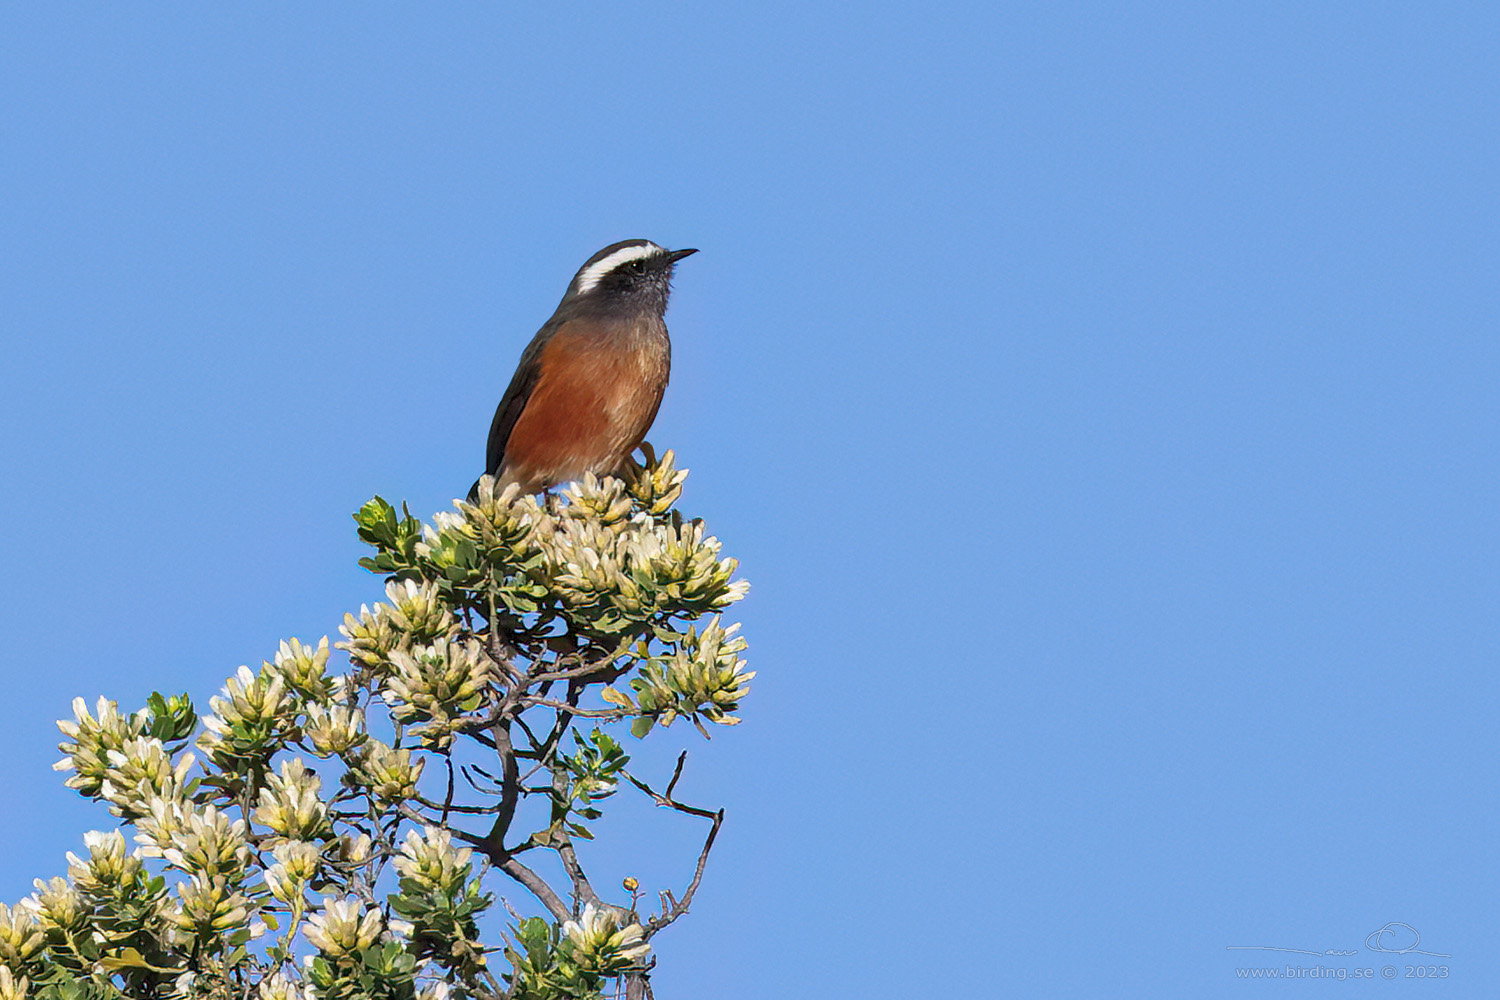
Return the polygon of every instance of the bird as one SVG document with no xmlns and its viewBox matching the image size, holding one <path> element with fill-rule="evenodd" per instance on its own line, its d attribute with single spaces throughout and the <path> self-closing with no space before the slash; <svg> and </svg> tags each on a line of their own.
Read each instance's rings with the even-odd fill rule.
<svg viewBox="0 0 1500 1000">
<path fill-rule="evenodd" d="M 529 342 L 496 409 L 487 440 L 485 473 L 496 478 L 496 492 L 515 483 L 526 493 L 537 493 L 587 475 L 619 475 L 631 466 L 631 453 L 641 445 L 658 412 L 670 374 L 671 346 L 664 318 L 675 265 L 697 249 L 668 250 L 646 239 L 627 239 L 602 248 L 578 269 L 555 311 Z M 471 500 L 478 495 L 478 481 L 470 491 Z"/>
</svg>

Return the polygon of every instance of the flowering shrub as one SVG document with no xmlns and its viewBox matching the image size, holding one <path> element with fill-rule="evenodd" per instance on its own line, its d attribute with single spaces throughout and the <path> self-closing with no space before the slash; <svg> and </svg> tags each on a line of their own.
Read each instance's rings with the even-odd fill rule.
<svg viewBox="0 0 1500 1000">
<path fill-rule="evenodd" d="M 349 667 L 339 673 L 326 637 L 314 647 L 289 638 L 258 671 L 241 666 L 201 719 L 188 697 L 153 695 L 144 710 L 126 714 L 108 699 L 74 701 L 74 720 L 60 722 L 67 786 L 106 805 L 122 827 L 84 835 L 85 856 L 69 854 L 68 876 L 36 881 L 36 893 L 14 906 L 0 905 L 0 1000 L 92 1000 L 117 997 L 288 1000 L 445 1000 L 449 997 L 588 998 L 617 982 L 632 996 L 648 996 L 652 937 L 688 910 L 724 815 L 674 798 L 683 758 L 662 792 L 634 773 L 616 728 L 643 737 L 683 719 L 699 729 L 733 724 L 752 677 L 740 656 L 746 643 L 717 615 L 747 590 L 714 538 L 675 510 L 684 477 L 668 453 L 625 480 L 587 481 L 543 502 L 483 480 L 477 497 L 425 525 L 376 497 L 355 515 L 360 536 L 376 550 L 361 564 L 388 577 L 385 601 L 345 617 L 340 643 Z M 613 903 L 592 884 L 575 849 L 623 779 L 661 805 L 708 822 L 706 837 L 685 890 L 659 889 L 656 913 L 643 912 L 634 878 Z M 496 882 L 523 888 L 541 915 L 495 912 Z M 555 856 L 567 879 L 554 885 L 536 872 L 532 855 Z"/>
</svg>

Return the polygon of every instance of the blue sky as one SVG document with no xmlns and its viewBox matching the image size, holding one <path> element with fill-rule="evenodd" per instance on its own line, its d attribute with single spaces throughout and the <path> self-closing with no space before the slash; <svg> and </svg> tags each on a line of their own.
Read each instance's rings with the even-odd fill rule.
<svg viewBox="0 0 1500 1000">
<path fill-rule="evenodd" d="M 702 5 L 36 6 L 0 14 L 0 428 L 8 541 L 4 800 L 27 803 L 5 832 L 0 898 L 17 899 L 109 818 L 60 787 L 53 723 L 78 693 L 138 704 L 153 687 L 208 698 L 240 663 L 259 664 L 283 637 L 333 634 L 344 612 L 379 597 L 347 515 L 375 492 L 439 511 L 479 472 L 490 414 L 522 348 L 589 253 L 628 236 L 703 250 L 680 267 L 672 308 L 674 379 L 651 439 L 693 470 L 684 506 L 704 517 L 755 586 L 741 613 L 757 678 L 741 727 L 708 744 L 673 729 L 694 754 L 682 790 L 730 815 L 693 914 L 660 938 L 659 996 L 1123 996 L 1214 996 L 1236 989 L 1236 966 L 1406 967 L 1417 957 L 1368 950 L 1366 935 L 1400 920 L 1451 967 L 1445 997 L 1490 995 L 1500 976 L 1495 948 L 1500 475 L 1496 11 L 1477 4 L 812 4 Z M 628 832 L 625 863 L 645 879 L 675 877 L 697 829 Z M 1244 944 L 1357 952 L 1339 959 L 1228 950 Z"/>
</svg>

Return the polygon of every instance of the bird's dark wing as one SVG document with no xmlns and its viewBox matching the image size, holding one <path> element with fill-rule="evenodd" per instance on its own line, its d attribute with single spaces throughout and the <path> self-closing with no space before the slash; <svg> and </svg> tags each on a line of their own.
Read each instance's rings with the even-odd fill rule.
<svg viewBox="0 0 1500 1000">
<path fill-rule="evenodd" d="M 487 441 L 485 474 L 497 477 L 503 464 L 509 436 L 537 382 L 540 372 L 538 361 L 540 338 L 536 338 L 527 348 L 516 371 L 495 412 Z M 467 495 L 471 503 L 478 498 L 479 483 L 476 479 Z"/>
<path fill-rule="evenodd" d="M 538 380 L 540 369 L 533 352 L 529 347 L 496 410 L 488 437 L 485 470 L 488 475 L 498 475 L 504 461 L 506 446 L 512 430 L 524 408 Z"/>
<path fill-rule="evenodd" d="M 497 407 L 488 437 L 485 470 L 486 474 L 498 476 L 502 467 L 510 434 L 524 409 L 541 375 L 540 361 L 543 350 L 562 323 L 555 318 L 539 331 L 523 353 L 510 383 Z"/>
</svg>

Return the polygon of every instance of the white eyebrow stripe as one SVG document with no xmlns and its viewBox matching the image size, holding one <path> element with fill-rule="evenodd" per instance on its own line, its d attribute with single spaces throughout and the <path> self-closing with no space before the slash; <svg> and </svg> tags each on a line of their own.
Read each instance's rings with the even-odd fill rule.
<svg viewBox="0 0 1500 1000">
<path fill-rule="evenodd" d="M 577 294 L 585 293 L 597 285 L 605 275 L 615 268 L 630 261 L 653 256 L 664 252 L 663 248 L 650 242 L 622 248 L 589 266 L 577 277 Z"/>
</svg>

